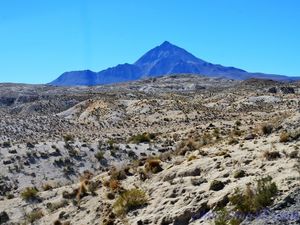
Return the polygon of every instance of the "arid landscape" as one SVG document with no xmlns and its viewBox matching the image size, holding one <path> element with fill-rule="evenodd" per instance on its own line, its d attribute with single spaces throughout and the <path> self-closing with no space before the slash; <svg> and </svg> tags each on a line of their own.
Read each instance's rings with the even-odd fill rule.
<svg viewBox="0 0 300 225">
<path fill-rule="evenodd" d="M 4 83 L 0 84 L 0 224 L 14 225 L 21 224 L 128 225 L 148 225 L 245 224 L 259 225 L 268 224 L 300 224 L 300 83 L 257 79 L 250 79 L 242 81 L 186 74 L 151 78 L 119 84 L 99 86 L 58 87 L 46 85 L 33 85 Z"/>
</svg>

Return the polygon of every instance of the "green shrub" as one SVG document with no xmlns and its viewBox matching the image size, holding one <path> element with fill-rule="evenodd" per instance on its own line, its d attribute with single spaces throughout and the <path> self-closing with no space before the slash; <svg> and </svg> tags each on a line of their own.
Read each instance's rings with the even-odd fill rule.
<svg viewBox="0 0 300 225">
<path fill-rule="evenodd" d="M 75 140 L 74 139 L 74 138 L 71 134 L 67 134 L 63 136 L 64 141 L 67 142 Z"/>
<path fill-rule="evenodd" d="M 42 218 L 44 215 L 43 211 L 40 209 L 36 209 L 34 210 L 28 214 L 26 216 L 26 220 L 30 223 L 32 223 Z"/>
<path fill-rule="evenodd" d="M 142 134 L 138 134 L 133 136 L 129 139 L 129 143 L 130 142 L 137 144 L 142 143 L 149 143 L 153 138 L 154 140 L 155 136 L 154 134 L 144 133 Z"/>
<path fill-rule="evenodd" d="M 242 221 L 241 219 L 236 217 L 236 216 L 230 214 L 230 212 L 225 209 L 227 208 L 223 208 L 215 212 L 215 217 L 214 224 L 217 225 L 229 225 L 227 224 L 234 225 L 239 225 Z"/>
<path fill-rule="evenodd" d="M 27 201 L 34 200 L 38 198 L 38 189 L 34 187 L 27 187 L 22 193 L 21 191 L 21 195 L 22 199 Z"/>
<path fill-rule="evenodd" d="M 139 189 L 133 188 L 135 189 L 128 190 L 124 192 L 118 197 L 113 206 L 115 213 L 119 216 L 123 215 L 130 211 L 147 204 L 148 200 L 146 196 L 145 192 Z"/>
<path fill-rule="evenodd" d="M 246 190 L 243 194 L 240 189 L 236 189 L 234 194 L 230 197 L 230 201 L 234 206 L 234 210 L 245 215 L 251 213 L 257 213 L 259 212 L 266 207 L 271 205 L 273 202 L 273 197 L 275 197 L 278 191 L 276 184 L 273 182 L 271 177 L 265 177 L 265 178 L 258 179 L 257 184 L 255 189 L 251 188 L 251 186 L 247 186 Z"/>
<path fill-rule="evenodd" d="M 103 160 L 105 158 L 104 155 L 105 153 L 103 151 L 99 151 L 95 154 L 95 158 L 99 161 Z"/>
</svg>

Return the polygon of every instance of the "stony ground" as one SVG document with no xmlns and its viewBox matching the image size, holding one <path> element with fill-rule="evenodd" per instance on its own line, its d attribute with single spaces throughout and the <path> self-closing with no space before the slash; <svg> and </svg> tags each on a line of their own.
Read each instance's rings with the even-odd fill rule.
<svg viewBox="0 0 300 225">
<path fill-rule="evenodd" d="M 102 225 L 115 224 L 173 224 L 178 225 L 197 224 L 229 224 L 229 221 L 220 223 L 216 220 L 220 209 L 233 210 L 234 206 L 231 200 L 236 188 L 247 191 L 251 187 L 255 187 L 257 180 L 270 176 L 279 190 L 271 199 L 271 203 L 260 211 L 266 213 L 265 217 L 244 218 L 241 224 L 266 224 L 266 220 L 273 224 L 299 224 L 300 144 L 300 105 L 299 101 L 300 85 L 296 83 L 287 84 L 266 80 L 256 80 L 238 81 L 210 78 L 188 75 L 177 75 L 109 86 L 85 87 L 54 87 L 35 85 L 0 84 L 0 224 L 98 224 Z"/>
</svg>

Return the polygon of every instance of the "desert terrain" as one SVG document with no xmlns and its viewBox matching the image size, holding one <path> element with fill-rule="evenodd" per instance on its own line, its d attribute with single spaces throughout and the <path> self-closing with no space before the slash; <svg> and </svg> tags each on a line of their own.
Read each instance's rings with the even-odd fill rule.
<svg viewBox="0 0 300 225">
<path fill-rule="evenodd" d="M 190 75 L 172 75 L 112 85 L 85 87 L 58 87 L 46 85 L 0 84 L 0 224 L 32 224 L 117 225 L 171 224 L 178 225 L 217 224 L 300 224 L 300 84 L 258 79 L 251 79 L 243 81 Z"/>
</svg>

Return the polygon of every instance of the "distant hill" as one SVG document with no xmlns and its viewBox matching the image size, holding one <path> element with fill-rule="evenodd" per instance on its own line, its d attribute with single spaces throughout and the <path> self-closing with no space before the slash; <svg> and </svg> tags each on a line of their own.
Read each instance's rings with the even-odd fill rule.
<svg viewBox="0 0 300 225">
<path fill-rule="evenodd" d="M 55 80 L 50 83 L 51 85 L 64 86 L 70 86 L 85 85 L 90 86 L 95 85 L 108 84 L 136 80 L 146 77 L 153 77 L 172 74 L 196 74 L 214 77 L 221 77 L 239 80 L 245 80 L 250 78 L 269 79 L 281 81 L 287 81 L 300 80 L 300 77 L 290 77 L 281 75 L 277 75 L 260 73 L 252 73 L 233 67 L 227 67 L 220 65 L 210 63 L 196 57 L 185 50 L 166 41 L 160 45 L 151 50 L 141 57 L 138 61 L 133 64 L 121 64 L 111 68 L 98 72 L 94 72 L 89 70 L 65 72 Z"/>
</svg>

